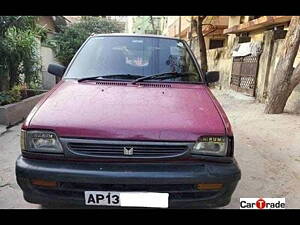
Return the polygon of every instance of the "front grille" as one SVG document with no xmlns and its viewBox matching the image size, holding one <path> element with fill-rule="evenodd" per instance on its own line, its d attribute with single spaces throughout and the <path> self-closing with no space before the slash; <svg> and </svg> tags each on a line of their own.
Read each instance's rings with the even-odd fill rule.
<svg viewBox="0 0 300 225">
<path fill-rule="evenodd" d="M 67 146 L 69 150 L 76 154 L 89 156 L 94 157 L 110 157 L 114 158 L 118 157 L 145 158 L 176 157 L 184 154 L 188 149 L 188 144 L 175 144 L 173 143 L 169 145 L 167 144 L 150 143 L 144 144 L 146 143 L 140 144 L 135 142 L 133 143 L 124 143 L 120 142 L 116 143 L 95 143 L 81 142 L 75 141 L 77 142 L 68 142 Z"/>
</svg>

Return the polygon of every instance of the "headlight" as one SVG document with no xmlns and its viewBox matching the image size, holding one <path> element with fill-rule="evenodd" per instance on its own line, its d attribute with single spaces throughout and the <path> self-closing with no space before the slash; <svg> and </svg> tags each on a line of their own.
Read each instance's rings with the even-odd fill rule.
<svg viewBox="0 0 300 225">
<path fill-rule="evenodd" d="M 196 143 L 191 151 L 192 154 L 213 155 L 220 156 L 226 156 L 227 152 L 227 147 L 228 139 L 225 137 L 201 137 Z"/>
<path fill-rule="evenodd" d="M 54 132 L 46 131 L 26 131 L 22 130 L 21 133 L 21 149 L 24 150 L 35 152 L 56 153 L 62 153 L 63 151 L 62 147 L 55 133 Z"/>
</svg>

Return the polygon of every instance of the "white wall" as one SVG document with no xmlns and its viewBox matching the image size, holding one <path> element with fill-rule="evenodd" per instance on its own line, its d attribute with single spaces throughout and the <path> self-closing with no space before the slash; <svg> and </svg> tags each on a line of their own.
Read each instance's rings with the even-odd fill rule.
<svg viewBox="0 0 300 225">
<path fill-rule="evenodd" d="M 56 84 L 56 78 L 55 76 L 48 73 L 47 70 L 49 64 L 52 63 L 57 63 L 57 61 L 55 59 L 52 49 L 47 47 L 41 46 L 41 50 L 42 66 L 42 72 L 41 76 L 42 84 L 42 88 L 45 89 L 49 90 L 50 89 Z"/>
</svg>

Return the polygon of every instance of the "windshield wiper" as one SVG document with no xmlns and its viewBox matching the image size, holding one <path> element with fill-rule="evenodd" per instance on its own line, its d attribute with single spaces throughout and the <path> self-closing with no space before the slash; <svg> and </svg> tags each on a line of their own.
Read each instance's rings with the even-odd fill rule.
<svg viewBox="0 0 300 225">
<path fill-rule="evenodd" d="M 100 78 L 120 78 L 118 77 L 123 78 L 133 78 L 131 79 L 142 78 L 146 76 L 135 74 L 112 74 L 110 75 L 104 75 L 88 77 L 83 78 L 79 79 L 78 78 L 78 82 L 81 82 L 87 80 L 98 80 Z"/>
<path fill-rule="evenodd" d="M 166 72 L 164 73 L 154 74 L 147 76 L 141 77 L 131 82 L 132 84 L 136 84 L 137 82 L 142 81 L 149 79 L 156 78 L 163 79 L 171 77 L 177 77 L 190 75 L 194 75 L 199 76 L 195 73 L 191 72 L 185 72 L 181 73 L 177 72 Z"/>
</svg>

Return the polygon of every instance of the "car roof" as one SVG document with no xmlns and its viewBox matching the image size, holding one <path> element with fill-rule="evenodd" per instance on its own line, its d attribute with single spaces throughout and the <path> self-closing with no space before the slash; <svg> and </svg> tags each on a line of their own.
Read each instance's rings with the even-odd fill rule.
<svg viewBox="0 0 300 225">
<path fill-rule="evenodd" d="M 180 39 L 175 37 L 171 37 L 160 35 L 144 34 L 140 34 L 124 33 L 110 33 L 108 34 L 93 34 L 90 36 L 117 36 L 134 37 L 144 37 L 157 38 L 161 38 L 177 40 L 182 40 Z"/>
</svg>

